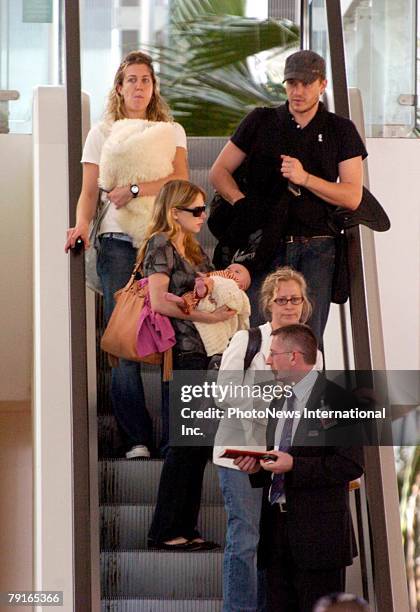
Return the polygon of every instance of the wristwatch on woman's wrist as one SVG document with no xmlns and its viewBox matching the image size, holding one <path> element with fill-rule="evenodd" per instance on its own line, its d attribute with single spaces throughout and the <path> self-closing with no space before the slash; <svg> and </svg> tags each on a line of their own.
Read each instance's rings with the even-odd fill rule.
<svg viewBox="0 0 420 612">
<path fill-rule="evenodd" d="M 130 185 L 130 191 L 133 198 L 135 198 L 139 196 L 140 194 L 140 189 L 138 185 L 137 184 L 134 184 Z"/>
</svg>

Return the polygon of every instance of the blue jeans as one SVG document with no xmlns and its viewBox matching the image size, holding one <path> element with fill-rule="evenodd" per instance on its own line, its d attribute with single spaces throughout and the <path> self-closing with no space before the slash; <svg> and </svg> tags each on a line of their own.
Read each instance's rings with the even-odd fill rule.
<svg viewBox="0 0 420 612">
<path fill-rule="evenodd" d="M 264 322 L 264 318 L 258 311 L 258 304 L 259 292 L 263 281 L 267 274 L 280 266 L 290 266 L 303 274 L 308 286 L 309 298 L 313 307 L 313 312 L 308 324 L 316 335 L 319 345 L 322 346 L 322 338 L 327 321 L 330 307 L 335 258 L 335 241 L 333 237 L 308 239 L 306 242 L 281 243 L 277 249 L 272 265 L 267 273 L 256 275 L 248 293 L 251 303 L 252 316 L 250 323 L 254 326 Z"/>
<path fill-rule="evenodd" d="M 271 266 L 265 273 L 258 272 L 252 273 L 252 281 L 247 293 L 250 302 L 251 308 L 250 323 L 251 327 L 256 327 L 265 323 L 267 319 L 260 309 L 260 292 L 263 282 L 268 274 L 273 271 Z"/>
<path fill-rule="evenodd" d="M 141 369 L 139 363 L 121 359 L 118 367 L 112 369 L 111 396 L 113 411 L 127 448 L 137 445 L 144 445 L 151 449 L 153 439 L 152 430 L 152 420 L 146 408 L 143 385 L 141 377 Z M 114 293 L 128 282 L 135 263 L 137 251 L 129 242 L 110 237 L 100 238 L 100 244 L 98 252 L 97 269 L 104 291 L 104 310 L 105 320 L 107 323 L 115 306 Z"/>
<path fill-rule="evenodd" d="M 218 466 L 219 479 L 227 515 L 227 529 L 223 571 L 223 612 L 255 612 L 263 608 L 259 601 L 264 598 L 265 593 L 260 593 L 258 588 L 259 578 L 257 570 L 257 550 L 260 534 L 260 519 L 263 488 L 252 488 L 247 474 L 231 468 Z"/>
</svg>

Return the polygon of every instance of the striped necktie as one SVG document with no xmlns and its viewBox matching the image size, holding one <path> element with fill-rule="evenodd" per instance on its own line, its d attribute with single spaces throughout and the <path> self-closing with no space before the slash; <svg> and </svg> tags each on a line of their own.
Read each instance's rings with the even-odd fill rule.
<svg viewBox="0 0 420 612">
<path fill-rule="evenodd" d="M 293 416 L 288 416 L 285 418 L 278 449 L 279 451 L 288 452 L 292 443 L 292 437 L 294 417 L 293 413 L 295 397 L 293 393 L 287 400 L 286 405 L 286 410 Z M 279 474 L 274 474 L 272 480 L 269 496 L 269 500 L 271 504 L 275 503 L 284 495 L 284 486 L 285 476 L 283 472 Z"/>
</svg>

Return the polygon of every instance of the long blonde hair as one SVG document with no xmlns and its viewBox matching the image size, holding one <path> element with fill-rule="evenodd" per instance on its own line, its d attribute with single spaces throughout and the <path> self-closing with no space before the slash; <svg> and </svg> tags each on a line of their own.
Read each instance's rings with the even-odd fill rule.
<svg viewBox="0 0 420 612">
<path fill-rule="evenodd" d="M 205 201 L 207 195 L 202 188 L 186 180 L 177 179 L 169 181 L 161 188 L 156 197 L 153 210 L 152 218 L 143 243 L 139 250 L 138 257 L 138 262 L 143 262 L 148 242 L 154 235 L 164 233 L 169 240 L 173 240 L 179 231 L 178 225 L 174 220 L 171 211 L 172 208 L 180 208 L 189 206 L 200 193 Z M 187 233 L 185 239 L 185 257 L 195 265 L 199 265 L 203 260 L 203 255 L 200 246 L 193 234 Z"/>
<path fill-rule="evenodd" d="M 271 321 L 272 315 L 271 308 L 277 292 L 280 282 L 294 281 L 298 284 L 304 298 L 300 323 L 306 323 L 310 317 L 312 312 L 312 307 L 307 294 L 307 285 L 303 275 L 289 266 L 284 266 L 278 268 L 266 277 L 260 291 L 260 306 L 262 311 L 267 319 Z"/>
<path fill-rule="evenodd" d="M 151 76 L 153 84 L 153 93 L 146 110 L 146 119 L 152 121 L 173 121 L 169 107 L 165 101 L 160 95 L 156 77 L 151 58 L 150 56 L 140 51 L 132 51 L 126 55 L 120 64 L 115 75 L 113 87 L 109 93 L 105 114 L 105 120 L 112 122 L 122 119 L 127 118 L 123 97 L 118 90 L 123 83 L 125 71 L 127 67 L 133 64 L 141 64 L 147 66 Z"/>
</svg>

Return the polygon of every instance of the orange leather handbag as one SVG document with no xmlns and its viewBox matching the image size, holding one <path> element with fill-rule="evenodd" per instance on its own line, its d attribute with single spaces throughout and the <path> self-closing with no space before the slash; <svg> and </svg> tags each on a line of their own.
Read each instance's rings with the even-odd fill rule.
<svg viewBox="0 0 420 612">
<path fill-rule="evenodd" d="M 118 359 L 122 358 L 132 361 L 149 363 L 155 365 L 163 364 L 163 380 L 170 380 L 172 371 L 172 350 L 168 349 L 162 353 L 158 352 L 143 356 L 139 356 L 137 350 L 137 339 L 139 319 L 148 293 L 147 285 L 141 288 L 136 279 L 136 275 L 141 265 L 137 263 L 127 284 L 114 295 L 116 304 L 101 340 L 101 349 L 108 353 L 109 362 L 112 367 L 118 367 Z"/>
</svg>

